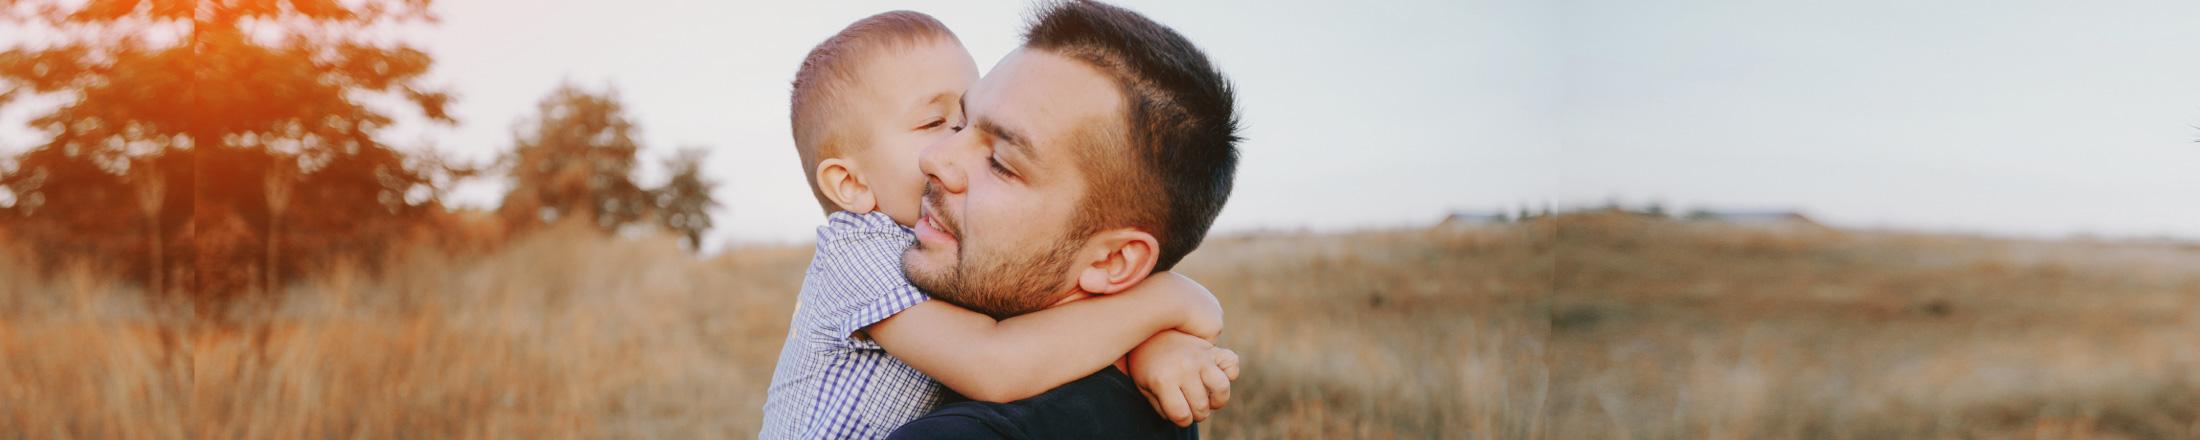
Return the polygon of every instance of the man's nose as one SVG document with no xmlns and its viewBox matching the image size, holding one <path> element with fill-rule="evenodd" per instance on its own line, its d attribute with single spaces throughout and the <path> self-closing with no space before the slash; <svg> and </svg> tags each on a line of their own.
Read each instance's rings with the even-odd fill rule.
<svg viewBox="0 0 2200 440">
<path fill-rule="evenodd" d="M 969 136 L 959 133 L 939 140 L 928 146 L 919 153 L 919 165 L 922 172 L 937 182 L 941 190 L 951 193 L 961 193 L 966 189 L 967 177 L 961 166 L 960 154 L 966 149 L 961 147 Z"/>
</svg>

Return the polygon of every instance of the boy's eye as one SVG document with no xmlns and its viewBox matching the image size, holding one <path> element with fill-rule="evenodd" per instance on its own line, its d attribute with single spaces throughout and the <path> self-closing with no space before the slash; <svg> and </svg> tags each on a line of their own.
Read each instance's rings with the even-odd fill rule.
<svg viewBox="0 0 2200 440">
<path fill-rule="evenodd" d="M 1014 177 L 1015 173 L 1007 168 L 998 158 L 997 156 L 992 156 L 988 158 L 989 160 L 989 165 L 995 173 L 1007 176 Z"/>
<path fill-rule="evenodd" d="M 940 127 L 946 125 L 946 119 L 935 119 L 919 127 L 918 130 L 927 130 Z"/>
</svg>

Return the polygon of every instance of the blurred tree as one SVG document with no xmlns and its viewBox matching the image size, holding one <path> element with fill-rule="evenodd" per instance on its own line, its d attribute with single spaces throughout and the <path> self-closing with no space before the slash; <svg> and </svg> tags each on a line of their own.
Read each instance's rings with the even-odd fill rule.
<svg viewBox="0 0 2200 440">
<path fill-rule="evenodd" d="M 162 216 L 166 195 L 167 182 L 162 171 L 155 167 L 148 165 L 145 171 L 133 174 L 130 183 L 135 192 L 139 213 L 145 220 L 147 235 L 146 241 L 148 266 L 146 275 L 148 290 L 155 294 L 163 294 L 167 286 L 163 272 L 166 268 L 164 254 L 166 246 L 163 239 Z"/>
<path fill-rule="evenodd" d="M 708 153 L 707 149 L 696 147 L 683 149 L 663 162 L 671 176 L 664 185 L 653 190 L 655 206 L 662 227 L 684 237 L 691 249 L 700 251 L 702 234 L 713 226 L 710 210 L 720 205 L 711 194 L 711 188 L 715 183 L 703 176 L 702 167 Z"/>
<path fill-rule="evenodd" d="M 438 167 L 424 166 L 373 138 L 392 119 L 357 100 L 368 95 L 390 96 L 433 122 L 456 123 L 445 111 L 451 96 L 422 82 L 431 60 L 427 54 L 383 37 L 391 26 L 432 22 L 427 0 L 0 0 L 0 21 L 38 30 L 38 36 L 0 53 L 0 109 L 34 95 L 56 98 L 61 104 L 36 116 L 29 124 L 50 138 L 13 159 L 14 168 L 0 175 L 0 185 L 16 198 L 5 221 L 47 255 L 138 261 L 152 283 L 177 264 L 188 268 L 189 279 L 164 281 L 204 295 L 229 296 L 259 284 L 251 272 L 278 272 L 328 252 L 374 252 L 406 218 L 434 205 Z M 190 231 L 215 219 L 254 232 L 217 240 Z M 269 236 L 277 210 L 285 214 L 284 231 L 312 240 L 276 242 Z M 114 212 L 142 212 L 150 227 Z M 272 259 L 277 243 L 294 251 Z M 269 169 L 294 170 L 269 177 Z"/>
<path fill-rule="evenodd" d="M 607 232 L 642 218 L 652 206 L 649 194 L 630 178 L 640 148 L 635 138 L 636 130 L 613 91 L 594 93 L 565 83 L 537 104 L 537 114 L 514 127 L 515 146 L 508 161 L 513 186 L 500 205 L 499 213 L 514 232 L 577 215 Z"/>
</svg>

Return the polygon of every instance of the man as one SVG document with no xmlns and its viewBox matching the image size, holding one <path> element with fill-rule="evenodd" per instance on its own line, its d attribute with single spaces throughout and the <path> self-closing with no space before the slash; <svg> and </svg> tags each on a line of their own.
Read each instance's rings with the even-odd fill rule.
<svg viewBox="0 0 2200 440">
<path fill-rule="evenodd" d="M 904 269 L 912 283 L 938 299 L 995 316 L 1013 316 L 1075 301 L 1096 293 L 1120 291 L 1172 266 L 1197 247 L 1230 193 L 1237 156 L 1233 91 L 1203 53 L 1174 31 L 1129 10 L 1088 0 L 1041 6 L 1021 48 L 1007 56 L 965 95 L 962 105 L 970 123 L 963 131 L 933 144 L 920 154 L 920 166 L 929 180 L 916 229 L 918 243 L 904 254 Z M 1181 428 L 1158 415 L 1118 365 L 1030 399 L 1004 404 L 965 402 L 949 404 L 900 428 L 893 438 L 1057 438 L 1196 437 L 1196 427 Z M 1177 332 L 1162 332 L 1153 344 L 1207 344 L 1204 340 Z"/>
</svg>

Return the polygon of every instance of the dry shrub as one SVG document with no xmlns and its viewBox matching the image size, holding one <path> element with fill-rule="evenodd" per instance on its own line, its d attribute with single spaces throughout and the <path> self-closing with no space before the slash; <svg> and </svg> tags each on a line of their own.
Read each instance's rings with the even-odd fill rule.
<svg viewBox="0 0 2200 440">
<path fill-rule="evenodd" d="M 461 209 L 451 211 L 435 210 L 422 214 L 420 219 L 411 223 L 399 248 L 414 252 L 418 252 L 424 249 L 451 255 L 466 257 L 482 256 L 500 249 L 511 238 L 506 223 L 491 212 L 474 209 Z"/>
</svg>

